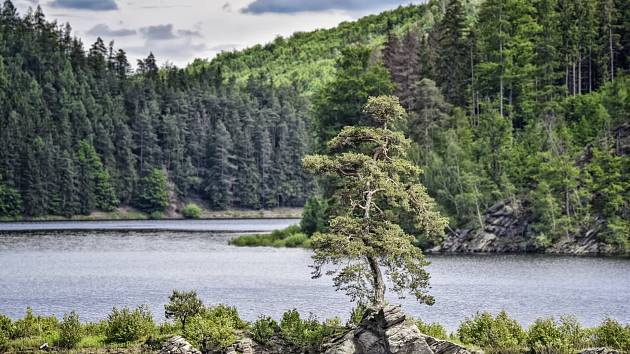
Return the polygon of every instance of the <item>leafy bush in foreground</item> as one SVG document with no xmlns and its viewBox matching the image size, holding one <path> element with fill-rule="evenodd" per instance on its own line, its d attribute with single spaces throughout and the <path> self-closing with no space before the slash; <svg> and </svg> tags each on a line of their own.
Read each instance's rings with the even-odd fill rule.
<svg viewBox="0 0 630 354">
<path fill-rule="evenodd" d="M 55 316 L 44 316 L 34 315 L 30 306 L 27 310 L 25 317 L 14 322 L 13 338 L 24 338 L 50 335 L 57 331 L 58 321 Z"/>
<path fill-rule="evenodd" d="M 441 324 L 437 323 L 426 323 L 421 320 L 417 320 L 416 325 L 421 333 L 425 334 L 432 337 L 439 339 L 448 339 L 448 335 L 445 329 Z"/>
<path fill-rule="evenodd" d="M 4 315 L 0 314 L 0 352 L 5 348 L 13 334 L 13 325 L 12 320 L 8 317 Z"/>
<path fill-rule="evenodd" d="M 262 316 L 252 324 L 250 332 L 253 339 L 258 342 L 262 344 L 268 344 L 274 336 L 280 332 L 280 328 L 277 322 L 272 318 L 268 316 Z"/>
<path fill-rule="evenodd" d="M 353 308 L 350 314 L 350 317 L 347 323 L 347 326 L 354 327 L 355 327 L 359 326 L 364 316 L 367 309 L 367 306 L 361 303 L 360 303 L 354 308 Z"/>
<path fill-rule="evenodd" d="M 334 319 L 321 323 L 312 314 L 307 320 L 302 320 L 297 310 L 290 310 L 283 314 L 280 325 L 280 332 L 283 339 L 288 343 L 299 348 L 319 348 L 326 340 L 334 335 L 342 327 L 340 319 Z"/>
<path fill-rule="evenodd" d="M 549 353 L 567 354 L 572 353 L 577 349 L 588 347 L 588 334 L 581 326 L 574 317 L 562 317 L 559 322 L 552 318 L 537 319 L 530 327 L 528 331 L 528 346 L 531 352 L 544 354 Z"/>
<path fill-rule="evenodd" d="M 142 305 L 132 311 L 126 307 L 119 309 L 114 307 L 112 311 L 108 316 L 105 338 L 106 342 L 113 343 L 126 343 L 139 340 L 151 334 L 155 329 L 155 325 L 152 314 L 146 305 Z"/>
<path fill-rule="evenodd" d="M 622 326 L 620 323 L 613 319 L 608 318 L 599 326 L 594 329 L 594 340 L 596 346 L 607 347 L 622 350 L 630 353 L 630 325 Z"/>
<path fill-rule="evenodd" d="M 80 322 L 78 314 L 73 311 L 68 314 L 64 314 L 63 320 L 60 324 L 60 334 L 59 339 L 57 344 L 62 348 L 69 349 L 75 348 L 81 340 L 83 336 L 82 326 Z"/>
<path fill-rule="evenodd" d="M 237 331 L 247 328 L 247 323 L 240 318 L 236 308 L 223 305 L 218 305 L 206 309 L 199 314 L 191 318 L 184 331 L 184 336 L 193 344 L 205 350 L 219 350 L 235 343 L 237 339 L 236 335 Z"/>
<path fill-rule="evenodd" d="M 526 333 L 517 321 L 511 319 L 505 311 L 501 311 L 495 318 L 491 314 L 486 312 L 477 314 L 471 319 L 466 319 L 459 327 L 457 334 L 462 343 L 467 344 L 474 344 L 488 351 L 499 353 L 518 353 L 524 351 L 527 337 Z"/>
</svg>

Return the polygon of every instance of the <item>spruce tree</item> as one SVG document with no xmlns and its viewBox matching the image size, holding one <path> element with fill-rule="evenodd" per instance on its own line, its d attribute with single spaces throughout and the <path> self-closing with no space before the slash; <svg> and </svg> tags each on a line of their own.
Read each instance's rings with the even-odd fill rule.
<svg viewBox="0 0 630 354">
<path fill-rule="evenodd" d="M 212 136 L 211 144 L 209 147 L 209 170 L 205 190 L 206 195 L 209 201 L 209 205 L 212 209 L 221 210 L 225 210 L 230 206 L 232 198 L 232 191 L 234 179 L 233 144 L 230 135 L 222 121 L 218 121 Z"/>
</svg>

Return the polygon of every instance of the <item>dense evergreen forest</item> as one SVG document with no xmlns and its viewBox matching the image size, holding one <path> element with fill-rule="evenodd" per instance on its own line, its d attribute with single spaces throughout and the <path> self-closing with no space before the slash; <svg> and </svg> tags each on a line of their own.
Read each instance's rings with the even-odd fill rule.
<svg viewBox="0 0 630 354">
<path fill-rule="evenodd" d="M 630 2 L 621 0 L 485 0 L 472 18 L 461 0 L 447 0 L 443 15 L 429 31 L 411 30 L 402 36 L 390 35 L 383 51 L 384 64 L 390 72 L 395 91 L 409 113 L 408 133 L 417 144 L 414 160 L 425 169 L 424 183 L 451 219 L 451 225 L 478 224 L 483 228 L 482 212 L 498 201 L 510 198 L 523 205 L 524 212 L 533 214 L 531 229 L 543 247 L 563 238 L 597 232 L 600 239 L 623 248 L 630 245 L 630 82 L 626 76 L 630 67 Z"/>
<path fill-rule="evenodd" d="M 516 200 L 534 220 L 532 227 L 542 245 L 595 230 L 604 241 L 625 247 L 630 233 L 630 79 L 630 2 L 619 0 L 485 0 L 433 0 L 424 5 L 407 6 L 328 29 L 299 34 L 241 51 L 222 53 L 211 61 L 197 60 L 185 69 L 156 66 L 153 56 L 139 62 L 134 73 L 123 52 L 99 40 L 86 51 L 69 27 L 47 22 L 39 9 L 20 17 L 8 0 L 2 8 L 0 35 L 0 122 L 0 215 L 76 214 L 130 204 L 147 211 L 163 210 L 166 200 L 203 198 L 209 208 L 302 206 L 317 184 L 304 174 L 299 161 L 309 150 L 325 151 L 324 143 L 342 128 L 362 121 L 361 108 L 370 96 L 397 94 L 408 113 L 408 124 L 401 127 L 414 142 L 412 158 L 424 171 L 423 181 L 454 229 L 466 225 L 483 225 L 482 212 L 500 200 Z M 311 198 L 306 214 L 321 217 L 328 202 L 325 182 L 323 198 Z M 314 220 L 308 233 L 323 226 Z"/>
<path fill-rule="evenodd" d="M 153 54 L 139 62 L 134 74 L 125 53 L 99 40 L 86 50 L 78 38 L 73 37 L 71 28 L 46 21 L 40 8 L 20 17 L 10 1 L 4 1 L 0 18 L 0 215 L 60 215 L 87 214 L 96 209 L 108 211 L 122 205 L 132 205 L 148 212 L 163 211 L 171 201 L 201 198 L 213 209 L 238 208 L 265 208 L 303 205 L 311 184 L 300 169 L 301 159 L 309 146 L 308 121 L 306 115 L 306 102 L 290 87 L 272 88 L 265 77 L 251 77 L 241 89 L 205 69 L 191 76 L 183 70 L 172 67 L 158 68 Z"/>
</svg>

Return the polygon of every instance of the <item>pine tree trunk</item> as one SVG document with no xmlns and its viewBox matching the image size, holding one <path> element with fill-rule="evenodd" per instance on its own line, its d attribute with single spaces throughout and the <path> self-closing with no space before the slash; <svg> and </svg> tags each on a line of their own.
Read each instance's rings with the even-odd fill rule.
<svg viewBox="0 0 630 354">
<path fill-rule="evenodd" d="M 377 258 L 370 254 L 367 258 L 368 263 L 372 273 L 373 279 L 373 290 L 374 292 L 372 301 L 374 305 L 380 308 L 384 306 L 385 286 L 382 274 Z M 372 202 L 374 192 L 370 190 L 370 182 L 367 182 L 367 191 L 364 215 L 364 219 L 367 226 L 370 218 L 370 213 Z M 369 225 L 366 229 L 366 237 L 369 237 Z"/>
<path fill-rule="evenodd" d="M 373 276 L 374 288 L 373 301 L 373 305 L 380 308 L 384 306 L 385 302 L 385 286 L 383 278 L 382 273 L 379 266 L 378 261 L 374 256 L 368 256 L 367 259 Z"/>
<path fill-rule="evenodd" d="M 609 39 L 609 45 L 610 65 L 610 69 L 611 81 L 615 82 L 614 81 L 614 55 L 613 42 L 612 23 L 610 9 L 608 12 L 608 17 Z"/>
</svg>

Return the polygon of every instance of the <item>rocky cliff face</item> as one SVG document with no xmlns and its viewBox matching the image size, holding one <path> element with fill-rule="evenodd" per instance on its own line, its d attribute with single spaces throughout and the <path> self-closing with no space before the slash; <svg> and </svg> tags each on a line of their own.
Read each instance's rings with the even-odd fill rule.
<svg viewBox="0 0 630 354">
<path fill-rule="evenodd" d="M 443 253 L 448 254 L 465 253 L 541 253 L 579 255 L 592 255 L 615 254 L 620 252 L 612 246 L 598 240 L 598 229 L 588 230 L 582 234 L 562 239 L 550 246 L 545 247 L 537 242 L 536 236 L 531 230 L 531 225 L 533 221 L 533 216 L 523 204 L 517 200 L 510 199 L 498 203 L 487 210 L 482 217 L 483 227 L 472 228 L 455 230 L 448 234 L 444 242 L 440 245 L 426 251 L 429 253 Z"/>
</svg>

